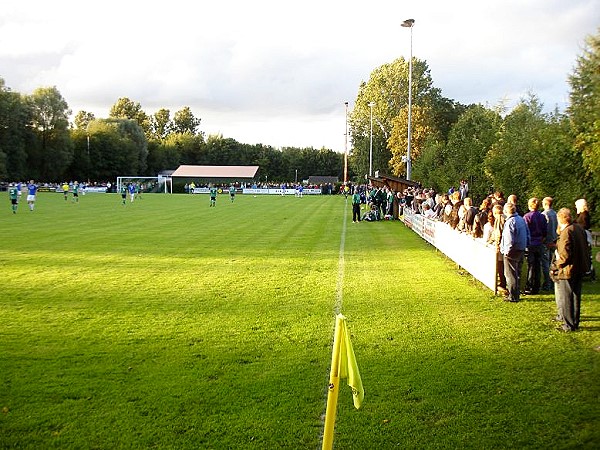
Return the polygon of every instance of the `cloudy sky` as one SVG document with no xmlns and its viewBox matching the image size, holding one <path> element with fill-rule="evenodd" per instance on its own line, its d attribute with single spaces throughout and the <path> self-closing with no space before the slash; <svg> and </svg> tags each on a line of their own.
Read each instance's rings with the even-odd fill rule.
<svg viewBox="0 0 600 450">
<path fill-rule="evenodd" d="M 173 113 L 187 105 L 202 122 L 200 129 L 207 134 L 220 134 L 248 144 L 344 149 L 345 101 L 353 105 L 361 81 L 367 81 L 374 68 L 410 54 L 410 30 L 399 26 L 404 19 L 415 18 L 413 33 L 413 56 L 428 62 L 433 80 L 444 96 L 466 104 L 475 102 L 493 107 L 503 101 L 510 108 L 530 91 L 536 93 L 548 110 L 567 105 L 569 88 L 567 81 L 587 35 L 596 33 L 600 24 L 600 0 L 310 0 L 296 1 L 274 0 L 172 0 L 168 1 L 108 0 L 92 2 L 81 0 L 3 0 L 0 15 L 0 76 L 13 91 L 28 94 L 41 86 L 56 86 L 75 113 L 83 109 L 104 118 L 120 96 L 139 102 L 148 114 L 165 107 Z"/>
</svg>

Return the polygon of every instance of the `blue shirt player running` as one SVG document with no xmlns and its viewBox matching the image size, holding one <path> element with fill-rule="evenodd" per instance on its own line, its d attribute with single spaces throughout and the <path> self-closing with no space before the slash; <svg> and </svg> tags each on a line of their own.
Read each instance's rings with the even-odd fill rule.
<svg viewBox="0 0 600 450">
<path fill-rule="evenodd" d="M 130 183 L 128 186 L 128 190 L 130 195 L 130 202 L 133 202 L 135 197 L 136 187 L 134 183 Z"/>
<path fill-rule="evenodd" d="M 38 187 L 34 182 L 34 180 L 30 180 L 30 181 L 27 187 L 28 190 L 27 201 L 30 211 L 33 211 L 34 209 Z"/>
</svg>

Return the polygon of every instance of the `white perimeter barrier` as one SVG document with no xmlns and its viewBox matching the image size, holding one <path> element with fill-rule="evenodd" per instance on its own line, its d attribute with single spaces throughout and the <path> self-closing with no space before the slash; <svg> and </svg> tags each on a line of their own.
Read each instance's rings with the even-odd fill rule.
<svg viewBox="0 0 600 450">
<path fill-rule="evenodd" d="M 496 292 L 496 252 L 494 247 L 488 246 L 481 240 L 452 229 L 448 224 L 427 218 L 420 214 L 416 214 L 409 208 L 404 208 L 404 224 L 467 271 L 475 278 L 487 287 Z"/>
<path fill-rule="evenodd" d="M 282 195 L 282 189 L 278 188 L 242 188 L 242 194 L 261 195 Z M 303 195 L 320 195 L 322 190 L 318 189 L 309 189 L 305 188 L 303 191 Z M 208 194 L 210 191 L 210 189 L 206 187 L 200 188 L 194 188 L 194 194 Z M 296 190 L 292 188 L 292 189 L 285 189 L 285 195 L 290 195 L 294 196 L 296 194 Z M 228 188 L 222 189 L 222 194 L 229 194 Z"/>
<path fill-rule="evenodd" d="M 262 195 L 268 194 L 273 195 L 282 195 L 282 189 L 278 188 L 243 188 L 243 194 Z M 302 193 L 305 195 L 321 195 L 321 189 L 305 188 Z M 296 194 L 296 189 L 285 189 L 285 195 L 292 195 L 292 196 Z"/>
</svg>

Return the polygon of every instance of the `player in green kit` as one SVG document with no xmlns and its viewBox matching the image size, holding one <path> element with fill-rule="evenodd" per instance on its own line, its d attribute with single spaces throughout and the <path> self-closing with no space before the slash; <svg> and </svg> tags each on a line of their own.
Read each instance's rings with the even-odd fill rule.
<svg viewBox="0 0 600 450">
<path fill-rule="evenodd" d="M 9 197 L 11 201 L 12 208 L 13 214 L 16 214 L 18 205 L 18 190 L 16 186 L 15 186 L 11 183 L 9 187 Z"/>
<path fill-rule="evenodd" d="M 235 198 L 236 189 L 233 185 L 231 186 L 230 186 L 229 190 L 231 202 L 233 203 Z"/>
<path fill-rule="evenodd" d="M 121 186 L 120 191 L 122 199 L 122 204 L 125 205 L 126 205 L 127 191 L 127 186 L 123 183 Z"/>
<path fill-rule="evenodd" d="M 211 186 L 209 191 L 210 193 L 210 207 L 216 207 L 217 189 L 215 186 Z"/>
<path fill-rule="evenodd" d="M 356 186 L 354 188 L 354 193 L 352 196 L 353 219 L 353 223 L 357 223 L 360 222 L 360 212 L 361 198 Z"/>
</svg>

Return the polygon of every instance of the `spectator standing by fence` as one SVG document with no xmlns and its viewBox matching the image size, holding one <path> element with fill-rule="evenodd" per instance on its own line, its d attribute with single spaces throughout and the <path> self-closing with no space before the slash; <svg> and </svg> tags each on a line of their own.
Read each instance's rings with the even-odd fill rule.
<svg viewBox="0 0 600 450">
<path fill-rule="evenodd" d="M 514 194 L 510 194 L 512 195 L 509 195 L 506 201 L 506 203 L 510 203 L 514 204 L 516 209 L 516 213 L 520 216 L 524 216 L 523 215 L 522 211 L 517 202 L 518 202 L 517 196 Z"/>
<path fill-rule="evenodd" d="M 547 222 L 543 215 L 538 210 L 539 206 L 539 202 L 538 198 L 534 197 L 528 200 L 528 207 L 529 211 L 524 215 L 524 219 L 528 226 L 530 237 L 530 242 L 527 248 L 527 264 L 528 268 L 527 275 L 527 280 L 525 290 L 525 294 L 534 295 L 539 293 L 541 283 L 542 261 L 542 254 L 544 250 L 547 231 Z"/>
<path fill-rule="evenodd" d="M 555 296 L 558 313 L 556 320 L 564 322 L 559 329 L 566 332 L 577 330 L 579 326 L 582 282 L 583 276 L 589 269 L 591 259 L 589 254 L 586 236 L 582 227 L 572 221 L 571 210 L 563 208 L 556 214 L 559 226 L 559 237 L 557 243 L 556 258 L 553 264 L 552 273 L 555 285 Z"/>
<path fill-rule="evenodd" d="M 545 217 L 547 224 L 547 232 L 545 246 L 542 255 L 542 272 L 543 278 L 542 285 L 542 289 L 548 291 L 553 291 L 553 283 L 550 277 L 549 271 L 554 252 L 556 248 L 556 243 L 558 236 L 557 230 L 558 226 L 556 211 L 552 208 L 553 202 L 553 197 L 545 197 L 542 201 L 543 210 L 541 214 Z"/>
<path fill-rule="evenodd" d="M 504 225 L 500 247 L 501 252 L 503 256 L 504 269 L 507 285 L 508 294 L 503 300 L 510 302 L 518 302 L 520 299 L 520 274 L 525 250 L 529 245 L 529 230 L 525 221 L 522 217 L 517 214 L 515 205 L 511 203 L 506 203 L 504 207 L 504 213 L 506 217 L 506 221 Z"/>
<path fill-rule="evenodd" d="M 504 259 L 502 254 L 500 248 L 505 221 L 505 217 L 503 213 L 503 205 L 497 204 L 492 207 L 492 213 L 494 220 L 493 230 L 490 239 L 496 250 L 496 269 L 498 276 L 497 285 L 497 289 L 500 294 L 506 297 L 508 294 L 506 279 L 504 272 Z"/>
<path fill-rule="evenodd" d="M 575 203 L 576 208 L 577 216 L 576 222 L 585 230 L 588 242 L 590 246 L 592 245 L 591 228 L 591 219 L 587 202 L 585 199 L 578 199 Z"/>
<path fill-rule="evenodd" d="M 475 218 L 479 210 L 472 204 L 472 199 L 469 197 L 465 197 L 463 206 L 464 214 L 462 219 L 464 228 L 463 231 L 469 234 L 472 234 L 474 229 L 474 224 Z"/>
</svg>

